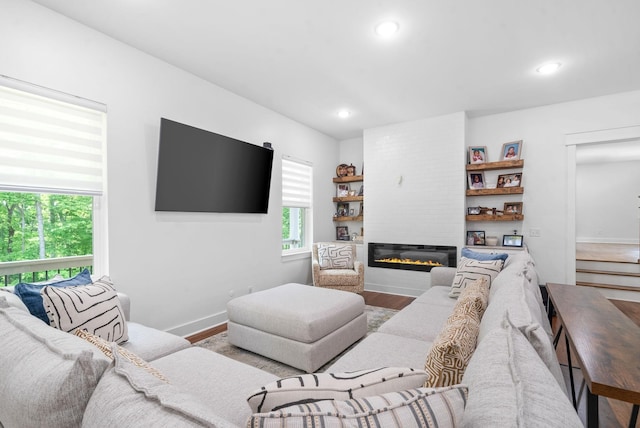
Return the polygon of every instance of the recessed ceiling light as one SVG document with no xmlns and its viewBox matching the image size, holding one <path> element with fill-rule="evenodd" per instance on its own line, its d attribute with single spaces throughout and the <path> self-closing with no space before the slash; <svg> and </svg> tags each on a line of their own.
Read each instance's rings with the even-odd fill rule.
<svg viewBox="0 0 640 428">
<path fill-rule="evenodd" d="M 343 119 L 345 119 L 351 116 L 351 112 L 349 110 L 343 109 L 338 112 L 338 116 Z"/>
<path fill-rule="evenodd" d="M 552 62 L 554 63 L 547 63 L 540 66 L 536 69 L 537 72 L 544 75 L 552 74 L 556 72 L 561 67 L 561 63 L 557 62 Z"/>
<path fill-rule="evenodd" d="M 378 24 L 375 28 L 375 32 L 378 36 L 385 37 L 389 37 L 396 33 L 399 29 L 399 23 L 392 21 L 385 21 Z"/>
</svg>

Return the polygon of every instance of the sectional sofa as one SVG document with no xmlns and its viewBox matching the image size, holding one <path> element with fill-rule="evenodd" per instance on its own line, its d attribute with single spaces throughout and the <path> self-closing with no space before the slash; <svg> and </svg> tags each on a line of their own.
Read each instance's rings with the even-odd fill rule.
<svg viewBox="0 0 640 428">
<path fill-rule="evenodd" d="M 0 398 L 0 424 L 7 428 L 33 426 L 63 427 L 220 426 L 290 426 L 310 420 L 330 426 L 355 424 L 363 414 L 383 427 L 392 424 L 404 426 L 438 426 L 498 427 L 578 427 L 582 426 L 566 395 L 566 388 L 551 342 L 551 330 L 543 307 L 533 260 L 525 253 L 507 258 L 503 268 L 492 279 L 486 308 L 478 326 L 477 344 L 459 385 L 425 389 L 425 362 L 434 342 L 440 340 L 458 300 L 448 296 L 464 286 L 464 268 L 436 268 L 431 271 L 432 287 L 336 361 L 324 374 L 310 374 L 281 381 L 271 374 L 201 348 L 189 346 L 186 340 L 129 321 L 129 298 L 119 292 L 118 296 L 128 326 L 128 341 L 118 344 L 90 340 L 53 328 L 31 315 L 16 295 L 0 291 Z M 331 397 L 333 401 L 314 401 Z"/>
</svg>

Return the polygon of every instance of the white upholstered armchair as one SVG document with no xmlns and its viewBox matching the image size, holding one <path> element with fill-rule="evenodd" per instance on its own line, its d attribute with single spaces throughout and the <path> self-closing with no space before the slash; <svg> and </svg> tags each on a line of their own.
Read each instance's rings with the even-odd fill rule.
<svg viewBox="0 0 640 428">
<path fill-rule="evenodd" d="M 320 242 L 313 244 L 312 252 L 312 267 L 313 285 L 321 287 L 353 292 L 360 294 L 364 291 L 364 264 L 356 259 L 356 248 L 355 244 L 348 242 L 341 243 L 337 242 Z"/>
</svg>

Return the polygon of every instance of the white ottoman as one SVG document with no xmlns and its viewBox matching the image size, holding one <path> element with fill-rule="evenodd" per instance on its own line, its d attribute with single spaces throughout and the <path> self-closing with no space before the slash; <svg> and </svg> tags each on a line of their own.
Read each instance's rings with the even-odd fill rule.
<svg viewBox="0 0 640 428">
<path fill-rule="evenodd" d="M 316 370 L 366 334 L 367 330 L 367 319 L 364 310 L 364 299 L 358 294 L 342 291 L 291 283 L 233 299 L 227 303 L 228 320 L 228 339 L 231 344 L 292 366 L 310 373 Z"/>
</svg>

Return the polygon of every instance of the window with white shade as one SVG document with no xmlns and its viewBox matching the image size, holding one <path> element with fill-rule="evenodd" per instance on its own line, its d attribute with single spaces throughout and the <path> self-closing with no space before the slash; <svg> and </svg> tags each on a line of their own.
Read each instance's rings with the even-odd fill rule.
<svg viewBox="0 0 640 428">
<path fill-rule="evenodd" d="M 0 262 L 92 256 L 92 266 L 100 271 L 107 270 L 105 192 L 104 186 L 106 139 L 106 107 L 98 103 L 12 79 L 1 77 L 0 82 L 0 216 L 2 223 L 0 230 Z"/>
<path fill-rule="evenodd" d="M 310 251 L 312 239 L 311 235 L 312 225 L 312 165 L 308 162 L 293 159 L 285 156 L 282 160 L 282 254 L 285 255 Z"/>
</svg>

